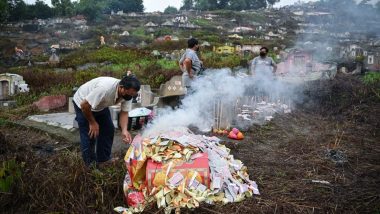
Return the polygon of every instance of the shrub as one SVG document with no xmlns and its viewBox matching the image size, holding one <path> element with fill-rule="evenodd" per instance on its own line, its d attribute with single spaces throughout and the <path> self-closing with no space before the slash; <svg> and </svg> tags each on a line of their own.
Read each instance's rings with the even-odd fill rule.
<svg viewBox="0 0 380 214">
<path fill-rule="evenodd" d="M 10 192 L 11 189 L 15 184 L 21 177 L 21 168 L 22 166 L 17 163 L 15 159 L 11 159 L 13 160 L 4 161 L 2 165 L 1 167 L 0 165 L 0 191 L 3 192 Z"/>
<path fill-rule="evenodd" d="M 157 64 L 160 65 L 161 68 L 165 70 L 174 70 L 179 69 L 179 66 L 177 61 L 168 60 L 164 59 L 159 59 L 161 60 L 157 60 Z"/>
<path fill-rule="evenodd" d="M 138 60 L 147 56 L 146 54 L 140 51 L 133 49 L 117 49 L 105 46 L 94 51 L 90 51 L 86 49 L 81 49 L 63 58 L 60 65 L 64 67 L 73 67 L 90 62 L 95 63 L 99 63 L 107 61 L 117 64 L 127 64 L 133 61 Z"/>
<path fill-rule="evenodd" d="M 378 72 L 367 72 L 363 78 L 363 82 L 367 85 L 373 85 L 380 84 L 380 73 Z"/>
<path fill-rule="evenodd" d="M 187 47 L 187 41 L 185 40 L 181 40 L 177 41 L 158 41 L 154 42 L 147 47 L 151 50 L 168 51 L 184 49 Z"/>
<path fill-rule="evenodd" d="M 240 56 L 236 54 L 223 55 L 212 52 L 209 52 L 202 55 L 204 57 L 202 57 L 204 64 L 205 67 L 208 68 L 223 68 L 228 67 L 230 68 L 238 66 L 241 64 L 241 60 L 242 60 Z"/>
<path fill-rule="evenodd" d="M 162 67 L 157 63 L 152 63 L 152 64 L 139 72 L 140 73 L 136 73 L 137 78 L 139 78 L 143 84 L 147 84 L 151 86 L 153 88 L 159 88 L 159 86 L 169 80 L 174 76 L 176 75 L 180 75 L 183 73 L 178 69 L 168 70 L 162 69 Z"/>
</svg>

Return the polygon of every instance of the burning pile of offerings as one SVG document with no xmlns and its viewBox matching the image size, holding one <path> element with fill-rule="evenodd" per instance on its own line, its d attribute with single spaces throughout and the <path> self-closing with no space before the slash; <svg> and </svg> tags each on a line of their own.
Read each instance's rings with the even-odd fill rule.
<svg viewBox="0 0 380 214">
<path fill-rule="evenodd" d="M 291 113 L 291 109 L 289 104 L 285 104 L 285 102 L 280 100 L 273 102 L 267 102 L 262 99 L 259 103 L 255 97 L 251 97 L 250 101 L 242 103 L 238 101 L 235 109 L 237 116 L 236 120 L 237 125 L 245 122 L 250 124 L 255 123 L 261 124 L 263 122 L 272 120 L 275 113 Z"/>
<path fill-rule="evenodd" d="M 131 213 L 143 211 L 145 206 L 150 203 L 156 202 L 158 207 L 165 207 L 165 212 L 170 213 L 173 209 L 184 208 L 194 208 L 199 206 L 203 202 L 211 204 L 220 203 L 238 202 L 259 192 L 257 185 L 254 181 L 250 180 L 247 169 L 240 160 L 236 160 L 230 153 L 230 150 L 220 143 L 218 138 L 192 134 L 188 131 L 173 131 L 157 135 L 154 137 L 143 138 L 140 136 L 136 136 L 125 156 L 125 160 L 128 171 L 124 181 L 124 188 L 125 198 L 129 208 L 118 207 L 114 210 L 121 213 Z"/>
</svg>

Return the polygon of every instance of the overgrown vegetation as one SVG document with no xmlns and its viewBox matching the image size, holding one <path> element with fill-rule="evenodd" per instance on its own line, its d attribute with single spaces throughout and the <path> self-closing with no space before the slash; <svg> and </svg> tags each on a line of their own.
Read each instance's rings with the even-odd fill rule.
<svg viewBox="0 0 380 214">
<path fill-rule="evenodd" d="M 72 68 L 69 70 L 61 71 L 57 71 L 52 67 L 48 66 L 22 67 L 18 67 L 10 68 L 9 72 L 21 75 L 28 84 L 31 90 L 26 97 L 24 93 L 13 96 L 19 106 L 29 105 L 41 97 L 49 95 L 62 95 L 71 96 L 74 88 L 94 78 L 101 76 L 111 76 L 117 78 L 122 78 L 130 70 L 140 79 L 143 84 L 149 84 L 153 88 L 159 88 L 161 84 L 169 80 L 173 76 L 182 74 L 178 66 L 178 60 L 169 60 L 165 58 L 157 57 L 152 56 L 149 51 L 127 48 L 114 48 L 105 46 L 97 49 L 93 49 L 85 47 L 61 57 L 61 62 L 58 66 L 61 68 Z M 242 66 L 247 66 L 247 62 L 254 56 L 243 56 L 236 54 L 222 55 L 209 51 L 201 51 L 200 56 L 203 61 L 206 68 L 220 68 Z M 156 48 L 161 51 L 172 50 L 173 46 L 182 48 L 185 41 L 168 41 L 153 43 L 150 48 Z M 86 67 L 87 63 L 91 65 Z"/>
<path fill-rule="evenodd" d="M 363 81 L 377 97 L 379 100 L 380 98 L 380 73 L 378 72 L 367 72 L 363 78 Z"/>
<path fill-rule="evenodd" d="M 228 67 L 231 68 L 239 66 L 247 66 L 248 58 L 249 57 L 242 57 L 239 55 L 235 54 L 223 55 L 212 52 L 207 52 L 202 55 L 202 59 L 206 68 L 224 68 Z"/>
<path fill-rule="evenodd" d="M 5 177 L 5 189 L 0 189 L 0 210 L 9 213 L 16 213 L 27 210 L 38 213 L 44 212 L 91 213 L 110 213 L 114 207 L 123 205 L 123 190 L 120 186 L 125 174 L 125 170 L 121 161 L 114 167 L 107 168 L 103 170 L 89 170 L 85 168 L 77 147 L 71 148 L 72 145 L 64 141 L 59 141 L 57 146 L 57 140 L 20 127 L 7 127 L 8 133 L 17 131 L 18 135 L 4 135 L 0 129 L 0 136 L 4 136 L 1 142 L 0 164 L 0 186 Z M 58 148 L 56 151 L 49 151 L 51 147 Z M 66 147 L 69 149 L 58 149 L 61 147 Z"/>
<path fill-rule="evenodd" d="M 363 78 L 363 82 L 367 85 L 379 85 L 380 83 L 380 73 L 378 72 L 367 72 Z"/>
<path fill-rule="evenodd" d="M 0 21 L 17 21 L 26 19 L 45 18 L 50 18 L 56 16 L 72 16 L 78 14 L 84 15 L 90 20 L 95 20 L 102 17 L 105 13 L 109 14 L 112 10 L 115 11 L 122 10 L 125 12 L 143 12 L 144 8 L 142 0 L 130 0 L 126 1 L 120 0 L 83 0 L 76 2 L 69 0 L 51 0 L 52 7 L 51 7 L 41 0 L 37 0 L 34 4 L 26 4 L 24 0 L 0 0 Z"/>
<path fill-rule="evenodd" d="M 164 59 L 157 59 L 145 52 L 133 49 L 117 49 L 109 47 L 104 47 L 95 50 L 81 49 L 66 56 L 62 57 L 62 61 L 59 67 L 70 68 L 75 68 L 71 71 L 56 71 L 52 68 L 48 66 L 40 66 L 29 68 L 12 68 L 10 72 L 21 75 L 30 87 L 30 91 L 27 95 L 23 94 L 18 94 L 14 96 L 18 106 L 28 105 L 39 99 L 40 97 L 50 95 L 62 95 L 71 96 L 73 92 L 73 87 L 78 87 L 84 83 L 94 78 L 101 76 L 111 76 L 117 78 L 122 78 L 130 70 L 140 79 L 143 84 L 149 84 L 154 88 L 158 88 L 162 84 L 170 79 L 172 76 L 181 74 L 178 68 L 178 62 Z M 80 71 L 75 69 L 87 63 L 96 63 L 98 67 L 90 67 Z"/>
<path fill-rule="evenodd" d="M 1 166 L 0 164 L 0 192 L 4 192 L 6 193 L 10 192 L 13 187 L 14 189 L 14 185 L 18 182 L 21 177 L 21 173 L 22 163 L 21 165 L 17 163 L 15 159 L 10 159 L 12 160 L 3 161 Z"/>
</svg>

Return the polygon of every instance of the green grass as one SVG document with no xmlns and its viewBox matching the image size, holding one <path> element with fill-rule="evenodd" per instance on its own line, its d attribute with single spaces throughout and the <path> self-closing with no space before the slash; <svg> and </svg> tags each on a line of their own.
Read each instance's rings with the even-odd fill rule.
<svg viewBox="0 0 380 214">
<path fill-rule="evenodd" d="M 189 20 L 196 25 L 198 25 L 202 27 L 213 27 L 213 23 L 209 20 L 201 18 L 202 19 L 195 19 Z"/>
<path fill-rule="evenodd" d="M 6 119 L 0 118 L 0 128 L 1 126 L 5 126 L 9 123 L 8 122 Z"/>
<path fill-rule="evenodd" d="M 86 63 L 100 63 L 108 61 L 114 64 L 128 64 L 132 62 L 140 59 L 146 57 L 145 54 L 139 51 L 130 49 L 117 49 L 110 47 L 105 46 L 95 50 L 81 49 L 62 58 L 61 67 L 73 67 L 85 64 Z"/>
<path fill-rule="evenodd" d="M 173 61 L 164 59 L 159 59 L 161 60 L 157 60 L 157 63 L 162 69 L 167 70 L 172 70 L 179 69 L 179 66 L 177 61 Z"/>
<path fill-rule="evenodd" d="M 10 192 L 11 188 L 18 182 L 21 176 L 21 164 L 18 164 L 15 159 L 10 159 L 12 160 L 4 161 L 2 165 L 1 167 L 0 165 L 0 192 Z"/>
<path fill-rule="evenodd" d="M 363 78 L 363 82 L 367 85 L 372 85 L 379 84 L 380 82 L 380 72 L 367 72 Z"/>
<path fill-rule="evenodd" d="M 243 58 L 236 54 L 233 54 L 223 55 L 212 52 L 207 52 L 201 55 L 204 62 L 204 64 L 206 68 L 223 68 L 227 67 L 232 68 L 241 65 L 241 60 L 242 62 Z"/>
</svg>

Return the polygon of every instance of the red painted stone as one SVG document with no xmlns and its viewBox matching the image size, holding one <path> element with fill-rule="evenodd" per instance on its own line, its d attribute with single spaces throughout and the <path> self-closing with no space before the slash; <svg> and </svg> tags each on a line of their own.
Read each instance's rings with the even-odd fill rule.
<svg viewBox="0 0 380 214">
<path fill-rule="evenodd" d="M 32 104 L 38 108 L 38 109 L 43 111 L 47 111 L 65 106 L 67 102 L 66 96 L 64 95 L 58 95 L 54 96 L 45 96 L 40 99 L 36 102 L 35 102 Z"/>
</svg>

